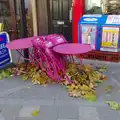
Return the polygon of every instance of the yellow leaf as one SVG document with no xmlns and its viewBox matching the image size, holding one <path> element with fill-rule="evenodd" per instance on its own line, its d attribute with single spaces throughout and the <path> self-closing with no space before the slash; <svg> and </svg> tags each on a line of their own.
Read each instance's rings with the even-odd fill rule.
<svg viewBox="0 0 120 120">
<path fill-rule="evenodd" d="M 35 117 L 39 115 L 39 110 L 35 110 L 32 112 L 32 116 L 34 116 Z"/>
<path fill-rule="evenodd" d="M 90 89 L 87 85 L 83 85 L 81 88 L 82 90 L 89 91 Z"/>
</svg>

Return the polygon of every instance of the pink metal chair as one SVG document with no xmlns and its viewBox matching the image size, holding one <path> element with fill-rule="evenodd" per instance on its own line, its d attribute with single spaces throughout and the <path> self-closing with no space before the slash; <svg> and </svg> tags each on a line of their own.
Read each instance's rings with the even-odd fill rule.
<svg viewBox="0 0 120 120">
<path fill-rule="evenodd" d="M 37 47 L 37 52 L 36 52 L 35 56 L 37 54 L 38 56 L 39 54 L 39 60 L 37 60 L 39 65 L 43 71 L 46 71 L 50 78 L 51 77 L 53 79 L 58 81 L 58 82 L 63 79 L 60 75 L 59 73 L 60 71 L 65 75 L 69 82 L 71 82 L 67 75 L 66 76 L 65 66 L 66 60 L 65 62 L 65 57 L 57 54 L 55 54 L 55 51 L 54 53 L 52 49 L 54 46 L 58 46 L 56 45 L 67 43 L 67 42 L 63 36 L 54 34 L 53 35 L 49 35 L 45 37 L 47 38 L 43 40 L 41 37 L 39 40 L 37 39 L 32 40 L 33 46 L 34 48 L 35 46 L 35 50 Z M 38 57 L 33 57 L 37 59 L 38 59 Z"/>
<path fill-rule="evenodd" d="M 32 50 L 33 51 L 29 52 L 29 60 L 30 62 L 35 64 L 40 67 L 42 71 L 47 73 L 53 80 L 57 80 L 58 82 L 62 80 L 64 78 L 58 73 L 62 72 L 65 78 L 70 82 L 72 82 L 66 74 L 66 61 L 74 62 L 72 55 L 83 54 L 87 52 L 92 50 L 90 46 L 89 45 L 77 44 L 73 44 L 75 43 L 68 44 L 64 37 L 62 35 L 52 34 L 53 35 L 43 36 L 39 36 L 28 38 L 21 39 L 10 42 L 12 43 L 7 44 L 7 47 L 10 49 L 17 50 L 24 58 L 24 54 L 23 56 L 21 51 L 23 50 L 27 48 L 31 48 L 32 46 Z M 23 43 L 24 40 L 24 45 Z M 20 51 L 18 50 L 22 50 Z"/>
</svg>

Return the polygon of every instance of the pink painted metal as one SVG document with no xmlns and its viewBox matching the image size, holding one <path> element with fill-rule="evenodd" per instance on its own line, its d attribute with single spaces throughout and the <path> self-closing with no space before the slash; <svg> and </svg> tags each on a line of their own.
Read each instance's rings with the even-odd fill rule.
<svg viewBox="0 0 120 120">
<path fill-rule="evenodd" d="M 73 57 L 69 57 L 71 58 L 70 62 L 74 62 L 73 56 L 72 55 L 79 55 L 79 63 L 82 64 L 82 59 L 81 54 L 88 53 L 86 52 L 92 51 L 92 49 L 90 45 L 84 44 L 69 43 L 65 43 L 67 44 L 64 44 L 53 47 L 53 51 L 60 54 L 65 55 L 70 55 Z"/>
<path fill-rule="evenodd" d="M 58 45 L 65 43 L 67 43 L 66 39 L 61 35 L 53 34 L 46 36 L 46 40 L 47 40 L 46 46 L 47 48 L 51 48 Z"/>
<path fill-rule="evenodd" d="M 59 72 L 61 71 L 66 77 L 69 81 L 70 82 L 71 82 L 69 78 L 67 77 L 65 69 L 65 60 L 63 56 L 55 54 L 52 49 L 55 46 L 59 44 L 62 44 L 67 43 L 67 42 L 63 36 L 54 34 L 53 35 L 45 36 L 47 37 L 43 40 L 42 38 L 32 40 L 33 46 L 36 50 L 37 47 L 37 51 L 36 54 L 33 55 L 39 56 L 39 58 L 34 56 L 34 58 L 37 58 L 38 65 L 40 66 L 43 71 L 47 72 L 47 73 L 49 76 L 50 77 L 54 80 L 58 80 L 58 82 L 63 79 L 60 75 Z"/>
<path fill-rule="evenodd" d="M 86 52 L 92 51 L 92 49 L 90 45 L 81 44 L 71 43 L 67 43 L 65 44 L 59 45 L 54 47 L 53 50 L 54 51 L 61 54 L 66 55 L 74 55 L 88 53 Z"/>
<path fill-rule="evenodd" d="M 8 49 L 15 50 L 24 49 L 32 47 L 33 45 L 31 41 L 33 39 L 39 38 L 37 37 L 39 36 L 34 36 L 36 37 L 25 38 L 14 40 L 7 44 L 6 46 Z"/>
<path fill-rule="evenodd" d="M 29 59 L 31 63 L 33 63 L 40 67 L 42 71 L 47 73 L 49 77 L 50 77 L 54 80 L 57 80 L 59 83 L 63 78 L 64 77 L 60 75 L 60 72 L 63 73 L 63 74 L 67 80 L 71 83 L 71 81 L 67 75 L 66 74 L 66 61 L 69 60 L 69 62 L 74 62 L 73 56 L 71 55 L 81 54 L 85 53 L 91 50 L 91 48 L 89 45 L 73 44 L 68 44 L 66 40 L 62 35 L 52 34 L 51 35 L 45 36 L 39 36 L 28 38 L 21 39 L 10 42 L 12 43 L 7 44 L 7 47 L 10 49 L 14 49 L 18 50 L 19 49 L 23 49 L 31 47 L 34 48 L 31 50 L 33 51 L 29 53 L 30 59 Z"/>
</svg>

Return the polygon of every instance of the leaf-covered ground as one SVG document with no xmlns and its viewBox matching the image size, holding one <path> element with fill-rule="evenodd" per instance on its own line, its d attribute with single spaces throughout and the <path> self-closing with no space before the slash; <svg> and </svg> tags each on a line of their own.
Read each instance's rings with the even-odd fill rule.
<svg viewBox="0 0 120 120">
<path fill-rule="evenodd" d="M 105 70 L 106 72 L 106 66 L 104 65 L 99 65 L 101 66 L 92 67 L 94 66 L 89 64 L 85 65 L 73 64 L 68 64 L 66 73 L 72 81 L 72 83 L 70 83 L 67 81 L 62 73 L 60 74 L 63 76 L 63 80 L 58 84 L 65 86 L 67 90 L 69 95 L 72 97 L 80 97 L 87 100 L 91 101 L 95 101 L 97 100 L 96 93 L 96 89 L 98 85 L 102 83 L 106 80 L 107 80 L 107 76 L 104 75 Z M 21 63 L 21 64 L 16 65 L 16 67 L 7 69 L 6 71 L 1 71 L 0 78 L 2 81 L 2 78 L 13 76 L 21 76 L 23 80 L 31 80 L 33 84 L 47 85 L 50 84 L 55 83 L 55 80 L 53 80 L 47 76 L 47 75 L 44 71 L 44 73 L 37 67 L 29 63 L 26 68 L 26 64 L 25 63 Z M 106 89 L 106 92 L 110 92 L 112 90 L 112 86 L 108 86 Z"/>
</svg>

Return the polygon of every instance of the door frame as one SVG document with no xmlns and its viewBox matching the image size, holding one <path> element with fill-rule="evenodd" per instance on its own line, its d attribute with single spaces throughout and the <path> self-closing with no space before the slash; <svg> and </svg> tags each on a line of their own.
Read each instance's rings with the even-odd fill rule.
<svg viewBox="0 0 120 120">
<path fill-rule="evenodd" d="M 51 10 L 52 11 L 51 5 L 49 4 L 51 4 L 51 0 L 48 0 L 47 3 L 47 9 L 48 21 L 48 33 L 50 34 L 52 30 L 52 23 L 51 20 L 52 18 L 52 14 L 53 13 L 49 14 Z"/>
<path fill-rule="evenodd" d="M 36 0 L 36 6 L 37 16 L 36 14 L 37 18 L 37 30 L 38 28 L 37 32 L 38 30 L 38 35 L 44 35 L 48 34 L 48 16 L 47 9 L 48 11 L 47 4 L 49 0 Z"/>
<path fill-rule="evenodd" d="M 10 0 L 8 1 L 9 3 L 10 9 L 11 19 L 10 17 L 12 26 L 11 35 L 12 40 L 16 39 L 17 38 L 17 34 L 16 23 L 16 17 L 15 13 L 16 15 L 15 10 L 15 0 Z"/>
</svg>

